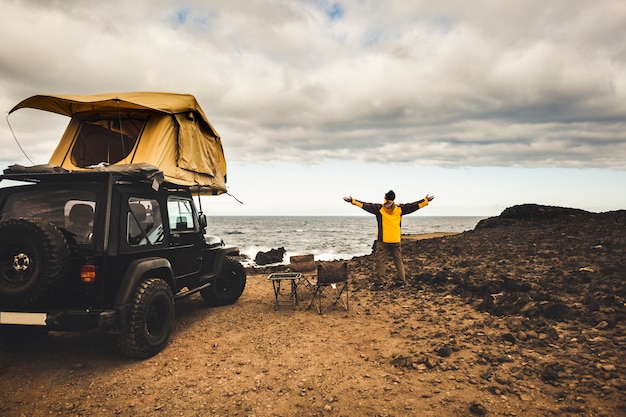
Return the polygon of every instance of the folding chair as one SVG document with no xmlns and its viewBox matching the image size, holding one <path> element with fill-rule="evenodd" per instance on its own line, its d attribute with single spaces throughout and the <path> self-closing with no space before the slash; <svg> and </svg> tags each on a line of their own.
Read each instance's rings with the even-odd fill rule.
<svg viewBox="0 0 626 417">
<path fill-rule="evenodd" d="M 314 292 L 313 299 L 310 306 L 314 304 L 319 314 L 323 314 L 330 305 L 335 305 L 340 304 L 347 312 L 348 308 L 349 289 L 348 286 L 348 275 L 347 262 L 343 261 L 325 262 L 318 265 L 317 274 L 317 279 L 314 285 Z"/>
<path fill-rule="evenodd" d="M 298 288 L 305 287 L 313 294 L 314 292 L 314 286 L 317 275 L 317 266 L 315 262 L 313 253 L 302 255 L 290 256 L 290 270 L 295 273 L 299 273 L 300 277 L 296 284 Z M 300 290 L 300 300 L 302 300 L 302 293 Z"/>
</svg>

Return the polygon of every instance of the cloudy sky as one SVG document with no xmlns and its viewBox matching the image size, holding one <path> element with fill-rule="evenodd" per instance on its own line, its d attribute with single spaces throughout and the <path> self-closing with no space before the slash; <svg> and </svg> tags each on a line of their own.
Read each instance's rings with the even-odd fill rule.
<svg viewBox="0 0 626 417">
<path fill-rule="evenodd" d="M 124 91 L 164 91 L 194 94 L 222 138 L 228 164 L 228 190 L 244 204 L 227 195 L 208 198 L 203 209 L 210 214 L 358 215 L 360 211 L 340 200 L 345 194 L 376 203 L 389 188 L 396 192 L 398 202 L 414 201 L 429 193 L 436 197 L 424 215 L 497 215 L 507 207 L 524 202 L 606 211 L 626 208 L 626 3 L 622 0 L 501 0 L 448 1 L 320 0 L 144 0 L 126 1 L 48 0 L 3 0 L 0 28 L 0 108 L 7 112 L 22 99 L 37 94 L 67 93 L 84 94 Z M 33 163 L 46 163 L 69 119 L 26 108 L 7 117 L 23 149 Z M 0 165 L 29 164 L 4 120 L 0 124 Z"/>
</svg>

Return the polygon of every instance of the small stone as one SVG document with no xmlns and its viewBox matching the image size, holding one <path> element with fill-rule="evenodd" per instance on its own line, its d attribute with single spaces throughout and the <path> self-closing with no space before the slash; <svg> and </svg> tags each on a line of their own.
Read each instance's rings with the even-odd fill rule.
<svg viewBox="0 0 626 417">
<path fill-rule="evenodd" d="M 514 335 L 511 333 L 506 333 L 502 335 L 503 339 L 504 340 L 508 342 L 513 344 L 516 343 L 516 339 Z"/>
<path fill-rule="evenodd" d="M 469 411 L 473 414 L 477 415 L 482 416 L 487 414 L 487 411 L 485 407 L 478 403 L 474 403 L 469 407 Z"/>
<path fill-rule="evenodd" d="M 607 329 L 609 326 L 608 322 L 604 320 L 603 320 L 595 327 L 600 330 Z"/>
</svg>

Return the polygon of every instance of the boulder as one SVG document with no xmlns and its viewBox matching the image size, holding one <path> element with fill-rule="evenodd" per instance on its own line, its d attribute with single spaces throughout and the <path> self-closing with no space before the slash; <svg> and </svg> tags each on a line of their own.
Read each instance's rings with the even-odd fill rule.
<svg viewBox="0 0 626 417">
<path fill-rule="evenodd" d="M 283 247 L 276 249 L 271 249 L 266 252 L 260 251 L 256 254 L 255 259 L 255 263 L 258 265 L 265 265 L 282 262 L 286 251 Z"/>
</svg>

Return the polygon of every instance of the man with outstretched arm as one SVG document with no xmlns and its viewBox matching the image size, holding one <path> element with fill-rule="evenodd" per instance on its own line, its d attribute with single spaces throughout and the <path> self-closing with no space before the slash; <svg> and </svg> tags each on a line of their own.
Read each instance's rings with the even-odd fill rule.
<svg viewBox="0 0 626 417">
<path fill-rule="evenodd" d="M 382 283 L 385 279 L 385 260 L 387 255 L 391 256 L 395 264 L 397 275 L 395 282 L 398 285 L 407 285 L 401 247 L 401 216 L 412 213 L 428 205 L 434 198 L 434 196 L 426 195 L 426 197 L 418 201 L 404 204 L 395 204 L 395 193 L 391 190 L 384 195 L 384 204 L 362 202 L 351 197 L 344 197 L 344 200 L 376 216 L 378 227 L 378 231 L 375 249 L 376 270 L 378 278 Z"/>
</svg>

